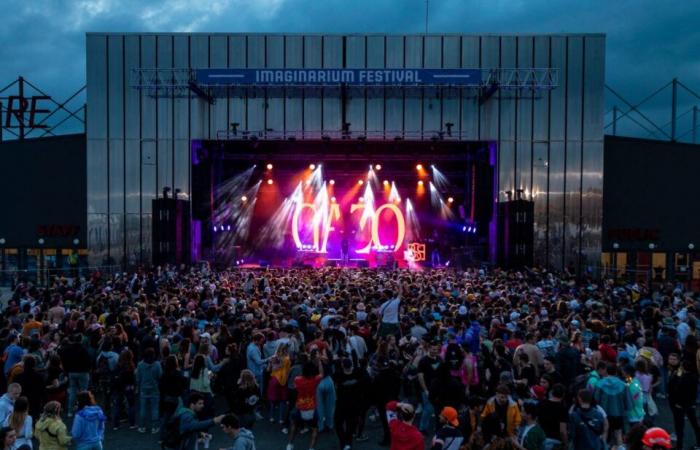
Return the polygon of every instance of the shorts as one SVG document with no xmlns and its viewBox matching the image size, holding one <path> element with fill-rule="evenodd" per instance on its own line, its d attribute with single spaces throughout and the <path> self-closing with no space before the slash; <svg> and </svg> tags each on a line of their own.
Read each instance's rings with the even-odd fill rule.
<svg viewBox="0 0 700 450">
<path fill-rule="evenodd" d="M 609 431 L 612 432 L 619 430 L 623 430 L 624 426 L 624 418 L 621 416 L 608 416 L 609 427 Z"/>
<path fill-rule="evenodd" d="M 291 420 L 298 426 L 308 425 L 311 428 L 318 428 L 318 415 L 315 409 L 313 410 L 313 414 L 312 418 L 308 419 L 303 419 L 301 411 L 295 408 L 292 413 Z"/>
</svg>

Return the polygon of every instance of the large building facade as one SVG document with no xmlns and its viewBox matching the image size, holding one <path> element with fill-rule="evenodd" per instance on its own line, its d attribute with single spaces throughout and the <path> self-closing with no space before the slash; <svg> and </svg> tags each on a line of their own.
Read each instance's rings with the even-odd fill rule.
<svg viewBox="0 0 700 450">
<path fill-rule="evenodd" d="M 347 125 L 353 132 L 386 138 L 429 139 L 449 127 L 454 139 L 494 142 L 497 146 L 497 198 L 501 202 L 518 189 L 535 204 L 535 262 L 552 268 L 573 267 L 581 271 L 600 264 L 603 178 L 603 131 L 605 36 L 598 34 L 528 35 L 447 35 L 147 34 L 88 33 L 87 38 L 87 173 L 88 245 L 94 264 L 140 264 L 151 260 L 151 201 L 166 186 L 188 195 L 192 192 L 190 145 L 193 139 L 216 139 L 236 124 L 237 129 L 255 133 L 339 133 Z M 551 69 L 555 83 L 547 89 L 495 89 L 490 97 L 479 90 L 451 86 L 364 88 L 345 93 L 336 88 L 271 89 L 260 87 L 224 90 L 212 104 L 198 95 L 153 95 L 133 80 L 138 70 L 150 69 L 173 73 L 204 68 L 395 68 Z"/>
</svg>

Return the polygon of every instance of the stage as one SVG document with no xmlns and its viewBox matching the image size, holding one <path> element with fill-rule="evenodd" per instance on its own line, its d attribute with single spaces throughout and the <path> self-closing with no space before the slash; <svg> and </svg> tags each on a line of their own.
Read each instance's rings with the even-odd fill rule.
<svg viewBox="0 0 700 450">
<path fill-rule="evenodd" d="M 373 140 L 320 138 L 309 140 L 270 140 L 244 139 L 192 141 L 192 254 L 198 259 L 229 266 L 318 267 L 446 267 L 478 263 L 488 260 L 493 244 L 496 146 L 493 142 Z"/>
</svg>

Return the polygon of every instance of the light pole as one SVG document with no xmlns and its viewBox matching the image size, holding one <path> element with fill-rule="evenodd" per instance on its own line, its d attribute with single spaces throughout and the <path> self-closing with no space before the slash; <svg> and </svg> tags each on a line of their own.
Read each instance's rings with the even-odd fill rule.
<svg viewBox="0 0 700 450">
<path fill-rule="evenodd" d="M 619 248 L 619 243 L 615 242 L 611 245 L 613 246 L 612 259 L 612 264 L 613 278 L 616 282 L 617 278 L 618 271 L 617 264 L 617 252 Z"/>
<path fill-rule="evenodd" d="M 44 248 L 43 246 L 45 242 L 44 238 L 39 238 L 38 241 L 40 252 L 39 260 L 37 266 L 37 282 L 40 283 L 43 281 L 44 275 Z"/>
<path fill-rule="evenodd" d="M 0 284 L 1 286 L 4 282 L 6 274 L 6 264 L 5 249 L 5 245 L 6 241 L 5 238 L 0 238 Z"/>
</svg>

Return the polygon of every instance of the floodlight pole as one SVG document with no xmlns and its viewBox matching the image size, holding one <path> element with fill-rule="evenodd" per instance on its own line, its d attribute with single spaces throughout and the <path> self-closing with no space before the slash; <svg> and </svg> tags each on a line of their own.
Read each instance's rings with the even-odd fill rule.
<svg viewBox="0 0 700 450">
<path fill-rule="evenodd" d="M 676 121 L 677 117 L 677 91 L 678 81 L 675 77 L 672 82 L 672 93 L 671 126 L 671 141 L 676 141 L 676 131 L 677 125 Z"/>
</svg>

